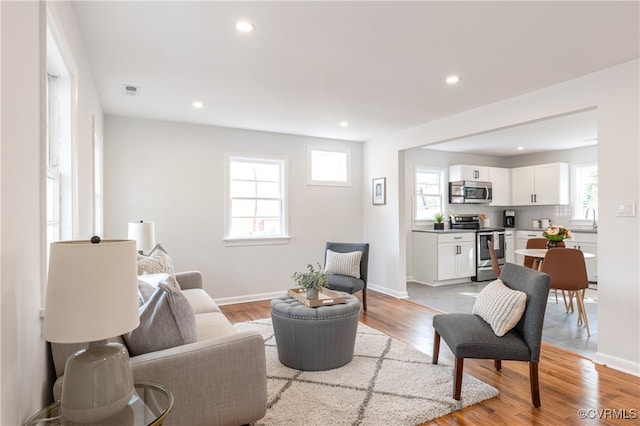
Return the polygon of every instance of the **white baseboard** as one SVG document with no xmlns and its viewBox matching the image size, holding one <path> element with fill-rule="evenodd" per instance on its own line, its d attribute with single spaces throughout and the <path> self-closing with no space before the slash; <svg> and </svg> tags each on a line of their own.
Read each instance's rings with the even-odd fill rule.
<svg viewBox="0 0 640 426">
<path fill-rule="evenodd" d="M 640 377 L 640 363 L 637 363 L 616 357 L 602 353 L 603 352 L 596 352 L 593 362 L 625 373 Z"/>
<path fill-rule="evenodd" d="M 221 298 L 214 299 L 215 303 L 220 306 L 234 304 L 251 302 L 270 299 L 280 296 L 287 293 L 287 291 L 282 291 L 278 292 L 266 293 L 240 296 L 235 297 Z M 409 296 L 407 292 L 398 292 L 386 288 L 373 285 L 368 285 L 369 289 L 397 298 L 402 299 L 408 298 Z"/>
<path fill-rule="evenodd" d="M 408 292 L 406 290 L 404 291 L 397 291 L 384 287 L 378 286 L 374 284 L 368 283 L 367 288 L 396 298 L 403 299 L 409 298 Z"/>
<path fill-rule="evenodd" d="M 215 303 L 221 306 L 232 304 L 252 302 L 257 301 L 271 299 L 283 295 L 287 293 L 286 289 L 285 291 L 282 291 L 270 293 L 255 294 L 242 296 L 223 298 L 214 299 Z"/>
</svg>

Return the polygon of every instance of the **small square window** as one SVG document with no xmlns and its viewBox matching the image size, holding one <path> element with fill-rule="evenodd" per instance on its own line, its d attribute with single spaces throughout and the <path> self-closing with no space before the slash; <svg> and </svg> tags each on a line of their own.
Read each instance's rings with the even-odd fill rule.
<svg viewBox="0 0 640 426">
<path fill-rule="evenodd" d="M 347 150 L 340 150 L 320 149 L 310 148 L 308 151 L 308 167 L 309 173 L 308 180 L 308 184 L 313 185 L 344 186 L 350 186 L 350 152 Z"/>
</svg>

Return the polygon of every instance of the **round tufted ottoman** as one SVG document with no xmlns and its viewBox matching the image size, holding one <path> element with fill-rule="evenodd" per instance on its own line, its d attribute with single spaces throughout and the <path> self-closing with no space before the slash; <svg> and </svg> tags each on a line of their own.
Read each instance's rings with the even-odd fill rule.
<svg viewBox="0 0 640 426">
<path fill-rule="evenodd" d="M 360 302 L 358 298 L 346 293 L 339 293 L 347 298 L 346 303 L 312 308 L 287 295 L 280 296 L 271 300 L 271 314 L 279 359 L 281 363 L 291 368 L 308 371 L 326 370 L 340 367 L 352 361 L 359 317 L 360 307 Z"/>
</svg>

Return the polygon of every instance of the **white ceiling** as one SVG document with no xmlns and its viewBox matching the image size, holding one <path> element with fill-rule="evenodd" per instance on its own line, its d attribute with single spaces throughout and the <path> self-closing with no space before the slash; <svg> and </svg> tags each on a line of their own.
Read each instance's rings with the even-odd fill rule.
<svg viewBox="0 0 640 426">
<path fill-rule="evenodd" d="M 374 1 L 330 2 L 251 2 L 77 1 L 73 3 L 105 114 L 109 114 L 350 140 L 363 141 L 564 81 L 639 57 L 639 1 L 495 2 Z M 253 34 L 238 33 L 233 26 L 240 19 L 249 20 L 256 25 Z M 123 94 L 123 84 L 141 86 L 139 97 Z M 444 81 L 447 74 L 460 74 L 461 83 L 449 87 Z M 201 111 L 191 107 L 194 99 L 206 103 Z M 475 144 L 489 145 L 489 139 L 480 137 Z M 343 119 L 351 123 L 347 128 L 338 126 Z"/>
</svg>

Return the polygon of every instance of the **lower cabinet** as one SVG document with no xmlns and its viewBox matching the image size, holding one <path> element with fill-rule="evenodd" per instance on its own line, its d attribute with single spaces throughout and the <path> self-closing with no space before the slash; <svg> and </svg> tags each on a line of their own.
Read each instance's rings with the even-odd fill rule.
<svg viewBox="0 0 640 426">
<path fill-rule="evenodd" d="M 476 255 L 475 251 L 476 239 L 475 232 L 447 232 L 443 233 L 427 232 L 413 232 L 413 277 L 414 281 L 435 286 L 467 282 L 476 274 Z"/>
<path fill-rule="evenodd" d="M 512 230 L 505 230 L 505 262 L 511 263 L 515 263 L 515 232 Z"/>
<path fill-rule="evenodd" d="M 573 236 L 571 239 L 565 240 L 566 247 L 573 248 L 577 248 L 587 253 L 592 253 L 596 257 L 585 260 L 588 276 L 597 276 L 597 233 L 588 233 L 572 232 Z"/>
</svg>

